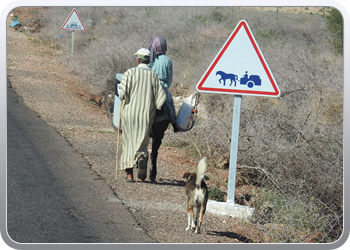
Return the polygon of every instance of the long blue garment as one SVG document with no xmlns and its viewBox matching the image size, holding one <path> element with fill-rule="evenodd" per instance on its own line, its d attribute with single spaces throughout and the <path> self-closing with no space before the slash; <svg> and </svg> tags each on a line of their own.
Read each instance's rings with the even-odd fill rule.
<svg viewBox="0 0 350 250">
<path fill-rule="evenodd" d="M 172 101 L 172 97 L 168 90 L 172 83 L 173 73 L 173 69 L 172 62 L 170 58 L 163 54 L 161 54 L 154 58 L 154 59 L 150 66 L 152 70 L 156 72 L 158 75 L 162 85 L 166 93 L 167 97 L 167 101 L 170 102 Z"/>
</svg>

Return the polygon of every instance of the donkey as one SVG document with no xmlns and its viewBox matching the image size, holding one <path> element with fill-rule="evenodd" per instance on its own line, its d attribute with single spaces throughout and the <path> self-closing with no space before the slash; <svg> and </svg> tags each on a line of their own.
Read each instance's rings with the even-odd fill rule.
<svg viewBox="0 0 350 250">
<path fill-rule="evenodd" d="M 164 102 L 160 110 L 156 110 L 156 113 L 154 122 L 151 130 L 150 137 L 152 137 L 152 148 L 150 157 L 151 159 L 150 179 L 153 183 L 155 181 L 157 173 L 157 163 L 158 151 L 161 145 L 164 134 L 168 127 L 170 123 L 171 122 L 169 113 L 168 108 Z M 196 103 L 192 110 L 192 118 L 196 117 L 197 110 L 196 107 L 198 105 L 199 93 L 197 93 L 196 102 Z M 192 129 L 194 125 L 194 120 L 192 119 L 192 124 L 186 129 L 181 128 L 177 127 L 180 131 L 184 132 L 188 131 Z"/>
</svg>

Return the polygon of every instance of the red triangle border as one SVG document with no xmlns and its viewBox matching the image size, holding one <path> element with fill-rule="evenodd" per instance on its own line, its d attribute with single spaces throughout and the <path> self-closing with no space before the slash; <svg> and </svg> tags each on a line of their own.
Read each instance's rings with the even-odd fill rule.
<svg viewBox="0 0 350 250">
<path fill-rule="evenodd" d="M 71 13 L 68 17 L 65 22 L 62 26 L 61 29 L 64 30 L 73 30 L 71 29 L 66 29 L 64 28 L 66 24 L 69 20 L 73 13 L 75 12 L 78 18 L 84 29 L 82 30 L 76 30 L 79 31 L 86 31 L 86 29 L 82 21 L 75 8 L 74 8 Z"/>
<path fill-rule="evenodd" d="M 200 91 L 204 91 L 224 93 L 246 94 L 251 95 L 258 95 L 275 96 L 279 96 L 280 92 L 264 59 L 247 25 L 246 21 L 240 21 L 235 30 L 224 46 L 219 53 L 215 60 L 211 65 L 209 69 L 196 88 Z M 243 26 L 251 42 L 266 73 L 272 85 L 274 92 L 260 91 L 241 90 L 229 89 L 216 88 L 208 87 L 202 87 L 204 83 L 220 59 L 235 37 Z"/>
</svg>

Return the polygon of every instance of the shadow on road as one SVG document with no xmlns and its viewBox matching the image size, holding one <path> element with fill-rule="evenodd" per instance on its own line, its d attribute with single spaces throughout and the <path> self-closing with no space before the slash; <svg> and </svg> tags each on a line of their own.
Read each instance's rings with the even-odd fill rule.
<svg viewBox="0 0 350 250">
<path fill-rule="evenodd" d="M 244 236 L 237 233 L 231 232 L 226 231 L 226 232 L 209 231 L 208 234 L 209 235 L 213 235 L 225 237 L 233 238 L 238 240 L 244 243 L 253 243 L 253 241 L 247 237 Z"/>
<path fill-rule="evenodd" d="M 176 180 L 162 179 L 159 183 L 157 180 L 154 182 L 148 180 L 142 182 L 156 185 L 158 185 L 162 186 L 160 185 L 176 186 L 185 186 L 186 182 L 181 180 L 181 181 Z"/>
</svg>

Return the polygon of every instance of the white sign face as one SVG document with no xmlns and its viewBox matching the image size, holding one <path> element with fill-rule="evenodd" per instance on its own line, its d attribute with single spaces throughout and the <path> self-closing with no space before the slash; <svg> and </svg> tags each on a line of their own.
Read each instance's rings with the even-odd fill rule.
<svg viewBox="0 0 350 250">
<path fill-rule="evenodd" d="M 62 25 L 61 29 L 64 30 L 81 31 L 86 31 L 85 27 L 82 22 L 76 10 L 77 9 L 73 9 L 71 13 L 68 17 L 64 24 Z"/>
<path fill-rule="evenodd" d="M 280 96 L 280 90 L 258 46 L 246 21 L 242 20 L 236 27 L 197 85 L 197 90 L 201 92 L 223 93 L 227 94 L 265 96 L 276 97 Z"/>
</svg>

